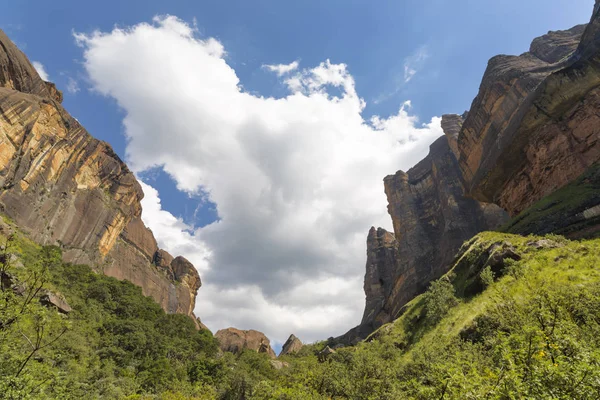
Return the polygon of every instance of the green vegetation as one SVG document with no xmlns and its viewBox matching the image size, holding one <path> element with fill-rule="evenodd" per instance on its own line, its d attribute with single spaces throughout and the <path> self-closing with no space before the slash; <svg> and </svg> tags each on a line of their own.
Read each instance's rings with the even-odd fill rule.
<svg viewBox="0 0 600 400">
<path fill-rule="evenodd" d="M 57 247 L 37 247 L 20 235 L 0 252 L 0 272 L 12 275 L 21 290 L 3 283 L 0 302 L 0 392 L 4 398 L 61 399 L 324 399 L 506 399 L 516 398 L 555 399 L 584 399 L 600 397 L 600 239 L 572 242 L 560 236 L 528 237 L 486 231 L 464 244 L 453 270 L 430 286 L 429 290 L 409 303 L 402 317 L 376 331 L 364 342 L 354 347 L 336 349 L 324 362 L 317 356 L 327 343 L 323 342 L 305 346 L 298 354 L 281 358 L 290 366 L 275 370 L 265 355 L 247 350 L 240 355 L 220 354 L 210 332 L 196 330 L 190 317 L 166 314 L 136 286 L 94 273 L 87 266 L 63 264 Z M 67 316 L 42 306 L 37 299 L 43 288 L 62 293 L 73 309 Z"/>
<path fill-rule="evenodd" d="M 60 249 L 53 246 L 39 247 L 19 234 L 1 240 L 3 250 L 0 254 L 0 273 L 3 277 L 0 297 L 0 399 L 152 399 L 212 399 L 217 397 L 237 399 L 257 382 L 271 376 L 274 372 L 268 361 L 258 354 L 249 351 L 237 358 L 229 354 L 217 358 L 218 344 L 208 330 L 196 330 L 194 321 L 187 316 L 166 314 L 151 298 L 143 296 L 140 288 L 130 283 L 94 273 L 88 266 L 62 263 Z M 43 307 L 38 298 L 46 289 L 63 294 L 73 311 L 65 316 L 53 308 Z"/>
</svg>

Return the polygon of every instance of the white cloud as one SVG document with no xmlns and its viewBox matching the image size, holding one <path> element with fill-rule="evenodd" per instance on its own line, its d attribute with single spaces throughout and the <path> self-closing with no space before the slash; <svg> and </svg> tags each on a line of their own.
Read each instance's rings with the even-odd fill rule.
<svg viewBox="0 0 600 400">
<path fill-rule="evenodd" d="M 392 89 L 382 93 L 373 99 L 373 104 L 379 104 L 390 99 L 398 94 L 417 74 L 424 66 L 426 60 L 430 57 L 427 46 L 423 45 L 417 49 L 414 53 L 404 59 L 401 66 L 396 66 L 392 68 L 401 73 L 395 74 L 391 84 Z"/>
<path fill-rule="evenodd" d="M 41 62 L 37 61 L 33 61 L 32 64 L 35 69 L 39 75 L 41 79 L 45 81 L 49 81 L 49 76 L 46 71 L 44 66 Z"/>
<path fill-rule="evenodd" d="M 68 79 L 66 87 L 67 91 L 72 94 L 75 94 L 81 90 L 77 81 L 71 77 L 68 77 Z"/>
<path fill-rule="evenodd" d="M 154 19 L 153 24 L 142 24 L 106 33 L 76 34 L 76 38 L 84 50 L 84 64 L 95 91 L 115 99 L 127 113 L 123 121 L 128 141 L 126 153 L 129 166 L 137 173 L 161 166 L 176 182 L 178 189 L 192 193 L 202 190 L 217 207 L 220 220 L 195 231 L 162 209 L 157 191 L 144 184 L 143 217 L 162 246 L 173 253 L 187 256 L 200 270 L 204 284 L 199 293 L 196 312 L 212 330 L 233 326 L 261 330 L 280 343 L 292 332 L 309 341 L 340 334 L 359 323 L 364 305 L 363 284 L 366 234 L 371 225 L 391 228 L 382 181 L 384 176 L 412 166 L 426 154 L 430 143 L 442 134 L 439 117 L 424 125 L 408 113 L 409 105 L 403 105 L 395 115 L 364 120 L 361 114 L 365 104 L 356 92 L 353 79 L 346 65 L 326 61 L 312 69 L 290 70 L 284 81 L 291 93 L 283 98 L 265 98 L 242 91 L 236 72 L 226 63 L 224 47 L 215 39 L 199 40 L 189 25 L 171 16 Z"/>
<path fill-rule="evenodd" d="M 293 61 L 293 62 L 289 64 L 284 64 L 270 65 L 266 64 L 262 67 L 272 72 L 274 72 L 280 77 L 298 69 L 299 65 L 299 61 Z"/>
<path fill-rule="evenodd" d="M 404 83 L 408 83 L 417 74 L 418 70 L 422 67 L 424 62 L 429 56 L 426 46 L 422 46 L 410 56 L 405 59 L 404 64 Z"/>
</svg>

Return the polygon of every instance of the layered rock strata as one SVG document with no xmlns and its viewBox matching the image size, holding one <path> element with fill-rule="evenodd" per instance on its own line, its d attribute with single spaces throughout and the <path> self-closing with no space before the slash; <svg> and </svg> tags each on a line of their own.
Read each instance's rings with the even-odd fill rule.
<svg viewBox="0 0 600 400">
<path fill-rule="evenodd" d="M 469 111 L 462 115 L 445 115 L 441 122 L 446 136 L 433 144 L 429 155 L 407 173 L 401 171 L 385 178 L 384 182 L 395 234 L 371 228 L 367 242 L 367 270 L 365 278 L 366 307 L 361 324 L 339 339 L 352 344 L 383 324 L 397 317 L 406 303 L 425 289 L 426 285 L 446 272 L 462 242 L 480 231 L 494 228 L 507 219 L 504 209 L 514 217 L 539 200 L 574 181 L 600 161 L 600 7 L 600 0 L 597 0 L 591 22 L 565 31 L 550 32 L 534 40 L 528 52 L 518 56 L 499 55 L 490 60 L 477 95 Z M 582 194 L 580 200 L 582 211 L 570 217 L 568 229 L 581 225 L 588 231 L 594 228 L 596 203 Z M 537 229 L 530 210 L 523 229 Z M 564 210 L 566 206 L 550 204 L 553 209 Z"/>
<path fill-rule="evenodd" d="M 538 200 L 571 182 L 600 159 L 600 65 L 599 40 L 600 24 L 596 10 L 590 24 L 577 26 L 567 31 L 551 32 L 533 41 L 529 52 L 518 56 L 498 56 L 491 59 L 485 72 L 479 93 L 475 99 L 458 135 L 459 164 L 468 194 L 477 200 L 496 203 L 514 216 Z"/>
<path fill-rule="evenodd" d="M 495 205 L 476 201 L 465 197 L 458 162 L 450 144 L 453 139 L 453 131 L 449 131 L 447 136 L 441 137 L 431 145 L 429 155 L 407 172 L 400 171 L 383 179 L 388 202 L 388 211 L 392 219 L 394 230 L 393 234 L 381 228 L 371 228 L 367 240 L 367 261 L 364 288 L 366 296 L 366 305 L 361 324 L 343 336 L 340 341 L 344 343 L 356 343 L 382 325 L 391 321 L 399 316 L 404 305 L 417 295 L 425 290 L 430 281 L 438 278 L 448 271 L 456 252 L 464 242 L 479 232 L 496 228 L 508 219 L 507 213 Z"/>
<path fill-rule="evenodd" d="M 98 271 L 110 276 L 128 280 L 141 287 L 144 294 L 153 297 L 167 312 L 193 315 L 196 295 L 202 282 L 194 266 L 182 257 L 174 258 L 159 248 L 152 233 L 141 221 L 141 201 L 143 193 L 135 177 L 107 143 L 94 139 L 61 105 L 62 95 L 53 84 L 43 81 L 21 51 L 0 30 L 0 211 L 9 217 L 35 241 L 41 244 L 57 244 L 61 246 L 66 261 L 89 264 Z"/>
</svg>

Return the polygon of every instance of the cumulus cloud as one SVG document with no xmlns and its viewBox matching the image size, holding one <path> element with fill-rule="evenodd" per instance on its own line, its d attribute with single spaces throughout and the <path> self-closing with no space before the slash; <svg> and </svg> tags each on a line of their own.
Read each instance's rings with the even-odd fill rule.
<svg viewBox="0 0 600 400">
<path fill-rule="evenodd" d="M 49 81 L 49 76 L 46 71 L 44 66 L 41 62 L 37 61 L 33 61 L 32 64 L 35 69 L 39 75 L 41 79 L 45 81 Z"/>
<path fill-rule="evenodd" d="M 325 61 L 313 68 L 300 69 L 297 65 L 281 76 L 290 93 L 282 98 L 261 97 L 244 91 L 234 69 L 226 63 L 224 47 L 215 38 L 199 39 L 193 27 L 171 15 L 126 28 L 75 36 L 83 50 L 85 67 L 95 91 L 115 99 L 125 112 L 124 125 L 127 138 L 126 159 L 137 174 L 159 166 L 174 179 L 180 191 L 205 193 L 218 209 L 219 221 L 195 230 L 161 208 L 158 191 L 144 184 L 143 218 L 166 250 L 188 257 L 201 272 L 204 284 L 200 291 L 196 311 L 212 330 L 229 326 L 261 330 L 280 343 L 292 332 L 309 341 L 340 334 L 360 322 L 364 304 L 363 284 L 366 234 L 371 225 L 391 228 L 382 182 L 383 176 L 410 167 L 426 155 L 430 143 L 442 134 L 439 117 L 423 125 L 409 113 L 409 103 L 402 105 L 394 116 L 363 119 L 364 100 L 357 94 L 348 66 Z"/>
<path fill-rule="evenodd" d="M 294 61 L 289 64 L 284 64 L 270 65 L 266 64 L 262 67 L 272 72 L 274 72 L 280 77 L 298 69 L 299 65 L 299 61 Z"/>
</svg>

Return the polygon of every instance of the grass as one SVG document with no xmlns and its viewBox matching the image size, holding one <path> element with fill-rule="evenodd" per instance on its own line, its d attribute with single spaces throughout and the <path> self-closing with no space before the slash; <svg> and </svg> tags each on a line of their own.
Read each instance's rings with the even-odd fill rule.
<svg viewBox="0 0 600 400">
<path fill-rule="evenodd" d="M 570 241 L 557 235 L 537 236 L 524 236 L 495 232 L 482 232 L 464 245 L 453 269 L 441 279 L 450 279 L 453 284 L 460 302 L 436 325 L 429 324 L 425 317 L 424 304 L 424 294 L 417 297 L 407 304 L 405 313 L 395 321 L 380 328 L 369 337 L 366 341 L 377 340 L 392 341 L 398 347 L 406 349 L 406 356 L 410 357 L 411 352 L 420 350 L 433 344 L 451 340 L 472 323 L 476 317 L 485 314 L 491 305 L 496 304 L 500 298 L 509 297 L 518 301 L 532 298 L 540 290 L 548 288 L 566 290 L 570 287 L 585 285 L 600 284 L 600 239 L 580 241 Z M 507 263 L 517 274 L 505 273 L 486 289 L 474 295 L 464 293 L 469 280 L 467 270 L 473 267 L 476 261 L 486 257 L 485 251 L 495 244 L 509 244 L 521 256 L 521 260 Z M 536 249 L 532 243 L 543 239 L 560 247 Z M 475 279 L 482 268 L 481 264 L 475 268 Z"/>
</svg>

